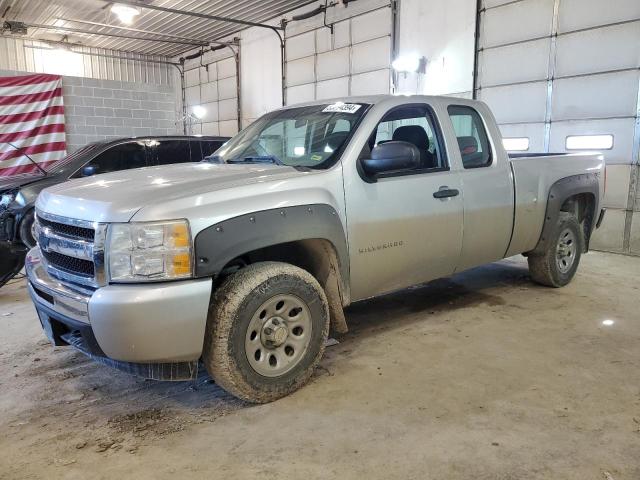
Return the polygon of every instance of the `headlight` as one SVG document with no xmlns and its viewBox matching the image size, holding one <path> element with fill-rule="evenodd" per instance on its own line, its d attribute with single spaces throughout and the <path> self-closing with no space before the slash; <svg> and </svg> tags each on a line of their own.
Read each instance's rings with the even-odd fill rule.
<svg viewBox="0 0 640 480">
<path fill-rule="evenodd" d="M 192 276 L 192 252 L 189 226 L 187 220 L 175 220 L 177 221 L 117 223 L 109 225 L 108 230 L 106 249 L 106 260 L 111 281 L 118 282 L 150 281 L 188 278 Z"/>
<path fill-rule="evenodd" d="M 11 192 L 13 193 L 5 193 L 0 196 L 0 207 L 6 208 L 15 198 L 15 193 Z"/>
</svg>

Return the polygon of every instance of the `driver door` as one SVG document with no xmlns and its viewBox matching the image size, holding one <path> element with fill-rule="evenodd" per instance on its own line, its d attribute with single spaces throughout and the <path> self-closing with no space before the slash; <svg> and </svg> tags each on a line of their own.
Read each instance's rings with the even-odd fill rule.
<svg viewBox="0 0 640 480">
<path fill-rule="evenodd" d="M 380 121 L 362 151 L 361 158 L 371 154 L 371 149 L 381 142 L 396 140 L 413 142 L 421 153 L 421 168 L 379 177 L 376 181 L 366 178 L 354 161 L 345 166 L 345 190 L 350 258 L 351 296 L 354 301 L 452 274 L 456 267 L 462 244 L 463 207 L 459 174 L 451 170 L 446 156 L 441 132 L 431 108 L 423 103 L 392 108 Z M 446 196 L 440 195 L 444 190 L 448 191 Z"/>
</svg>

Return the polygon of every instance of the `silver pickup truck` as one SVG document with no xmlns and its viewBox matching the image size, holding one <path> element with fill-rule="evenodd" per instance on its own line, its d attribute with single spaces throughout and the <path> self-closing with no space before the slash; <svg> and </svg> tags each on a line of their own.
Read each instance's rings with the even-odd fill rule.
<svg viewBox="0 0 640 480">
<path fill-rule="evenodd" d="M 342 308 L 353 302 L 438 278 L 517 254 L 527 255 L 533 281 L 559 288 L 572 280 L 592 233 L 602 219 L 605 163 L 601 154 L 537 155 L 511 159 L 505 152 L 494 117 L 484 103 L 448 97 L 404 96 L 371 96 L 316 102 L 284 108 L 264 115 L 222 147 L 207 162 L 150 167 L 75 180 L 46 189 L 38 197 L 36 208 L 38 246 L 29 252 L 26 263 L 31 295 L 44 331 L 55 345 L 72 345 L 101 363 L 149 378 L 165 380 L 194 379 L 200 360 L 217 383 L 234 395 L 252 402 L 267 402 L 291 393 L 307 382 L 321 358 L 330 329 L 338 333 L 348 330 Z"/>
</svg>

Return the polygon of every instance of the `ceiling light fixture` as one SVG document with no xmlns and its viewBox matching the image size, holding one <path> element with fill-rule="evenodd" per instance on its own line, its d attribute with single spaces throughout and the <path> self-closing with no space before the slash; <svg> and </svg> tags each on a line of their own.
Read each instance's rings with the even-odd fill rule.
<svg viewBox="0 0 640 480">
<path fill-rule="evenodd" d="M 404 55 L 397 58 L 392 62 L 392 68 L 396 71 L 402 73 L 424 73 L 426 65 L 426 57 L 413 54 L 408 55 Z"/>
<path fill-rule="evenodd" d="M 140 9 L 130 6 L 116 3 L 112 5 L 111 10 L 118 17 L 121 22 L 127 25 L 131 25 L 135 17 L 141 13 Z"/>
</svg>

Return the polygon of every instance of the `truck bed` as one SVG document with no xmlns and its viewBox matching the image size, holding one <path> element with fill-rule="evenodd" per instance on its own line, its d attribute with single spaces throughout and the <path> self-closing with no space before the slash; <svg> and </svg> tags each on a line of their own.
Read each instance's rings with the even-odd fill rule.
<svg viewBox="0 0 640 480">
<path fill-rule="evenodd" d="M 513 236 L 509 248 L 507 256 L 529 251 L 535 247 L 541 234 L 547 202 L 547 196 L 552 185 L 562 178 L 574 175 L 578 172 L 585 172 L 599 175 L 603 180 L 605 163 L 603 154 L 590 152 L 588 153 L 538 153 L 516 154 L 509 155 L 510 163 L 514 179 L 514 189 L 515 203 Z M 604 194 L 604 181 L 600 181 L 600 200 Z"/>
</svg>

